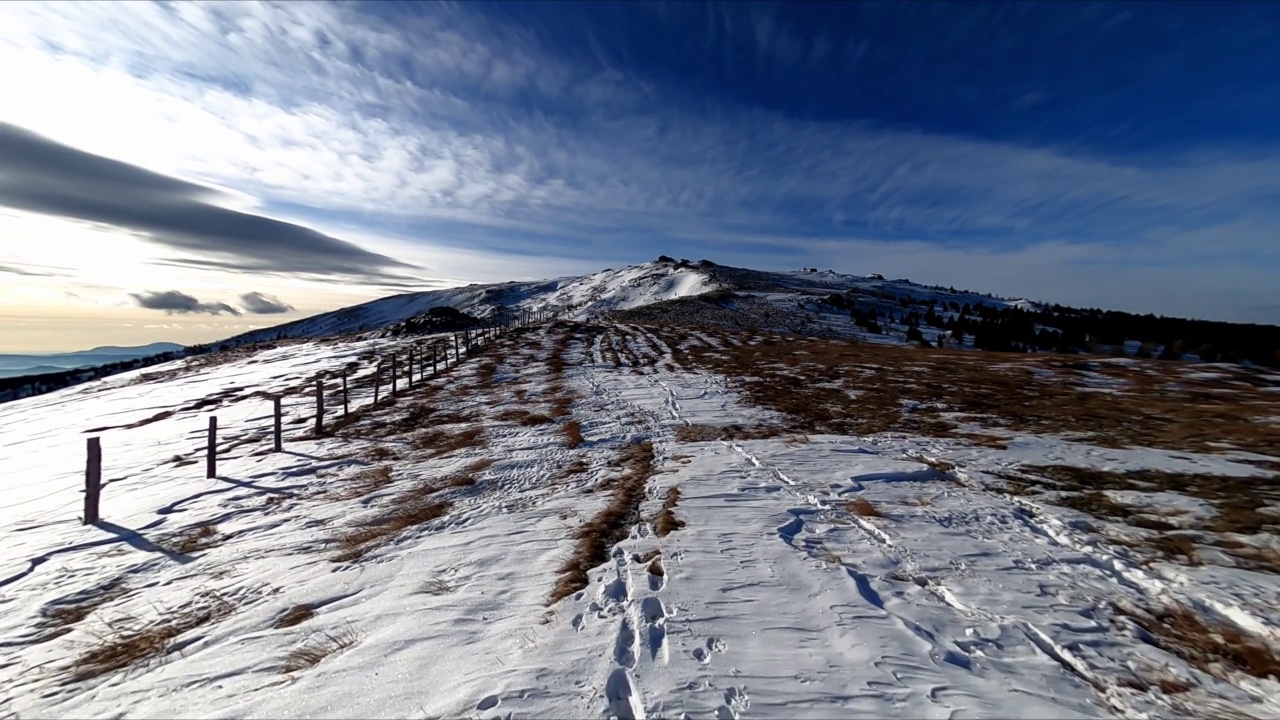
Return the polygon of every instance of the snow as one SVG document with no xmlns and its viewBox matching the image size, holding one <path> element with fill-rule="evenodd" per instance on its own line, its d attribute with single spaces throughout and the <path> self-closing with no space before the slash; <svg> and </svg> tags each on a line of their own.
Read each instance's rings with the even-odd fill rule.
<svg viewBox="0 0 1280 720">
<path fill-rule="evenodd" d="M 316 374 L 355 360 L 397 347 L 396 339 L 297 343 L 216 364 L 174 363 L 0 406 L 0 539 L 7 551 L 0 559 L 0 713 L 26 717 L 815 717 L 1131 717 L 1280 712 L 1276 682 L 1202 673 L 1107 615 L 1108 605 L 1178 599 L 1278 643 L 1275 576 L 1222 567 L 1143 566 L 1079 525 L 1076 512 L 1002 492 L 986 479 L 1021 463 L 1251 475 L 1259 470 L 1222 456 L 1099 448 L 1052 436 L 1011 435 L 1004 450 L 931 437 L 819 435 L 744 441 L 679 442 L 679 425 L 772 425 L 781 418 L 745 403 L 722 377 L 679 366 L 668 342 L 637 326 L 611 326 L 596 335 L 543 328 L 504 345 L 492 387 L 479 383 L 481 359 L 469 359 L 417 391 L 486 429 L 487 443 L 434 457 L 415 453 L 401 435 L 366 431 L 309 440 L 311 398 L 296 391 L 287 403 L 286 453 L 265 453 L 271 403 L 252 391 L 305 388 Z M 582 590 L 549 607 L 546 600 L 580 527 L 608 502 L 609 463 L 621 448 L 640 439 L 654 443 L 655 465 L 637 521 Z M 181 635 L 163 657 L 85 681 L 68 682 L 65 668 L 84 651 L 132 622 L 175 616 L 184 604 L 212 593 L 235 607 L 227 616 Z M 334 562 L 334 537 L 420 489 L 487 457 L 476 484 L 437 490 L 452 506 L 446 516 L 403 531 L 356 562 Z M 556 302 L 624 305 L 704 290 L 700 276 L 665 268 L 655 284 L 648 269 L 550 291 Z M 85 430 L 134 423 L 173 408 L 174 415 L 133 429 L 101 430 L 104 455 L 103 525 L 78 524 Z M 586 443 L 567 448 L 553 425 L 528 427 L 495 419 L 504 408 L 543 406 L 560 381 L 570 391 Z M 42 623 L 51 608 L 119 584 L 126 590 L 56 637 Z M 282 658 L 323 633 L 355 639 L 308 670 L 281 672 Z M 177 465 L 174 455 L 201 459 L 205 418 L 214 411 L 223 430 L 219 477 L 205 480 L 202 464 Z M 394 449 L 391 483 L 356 498 L 346 495 L 376 448 Z M 214 523 L 222 542 L 184 554 L 166 547 L 179 530 Z M 649 522 L 674 486 L 684 528 L 659 539 Z M 1136 690 L 1126 680 L 1163 674 L 1196 685 L 1187 693 Z M 563 340 L 570 360 L 560 380 L 543 361 Z M 280 616 L 302 603 L 316 616 L 292 627 L 275 627 Z M 380 416 L 394 417 L 418 401 L 410 390 Z M 682 342 L 720 346 L 717 336 L 689 331 Z M 666 574 L 651 575 L 642 559 L 657 550 Z M 586 462 L 587 472 L 566 478 L 561 472 L 573 460 Z M 880 516 L 851 511 L 854 500 L 868 502 Z M 956 467 L 946 474 L 932 467 L 941 458 Z M 199 403 L 222 392 L 216 409 Z M 354 408 L 371 400 L 361 387 Z"/>
</svg>

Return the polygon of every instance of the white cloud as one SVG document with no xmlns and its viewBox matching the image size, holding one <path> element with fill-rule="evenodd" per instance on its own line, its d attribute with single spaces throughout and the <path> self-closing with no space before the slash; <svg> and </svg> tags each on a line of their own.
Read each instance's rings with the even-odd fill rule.
<svg viewBox="0 0 1280 720">
<path fill-rule="evenodd" d="M 1280 265 L 1274 240 L 1280 228 L 1280 151 L 1264 148 L 1248 156 L 1207 150 L 1172 158 L 1106 159 L 1065 148 L 1033 147 L 846 123 L 806 122 L 729 107 L 692 109 L 614 68 L 574 66 L 557 59 L 519 27 L 497 33 L 467 6 L 434 6 L 381 21 L 353 4 L 186 3 L 163 6 L 146 3 L 0 3 L 0 67 L 24 69 L 0 75 L 0 118 L 92 152 L 240 191 L 240 205 L 290 203 L 344 219 L 335 235 L 427 268 L 441 282 L 556 275 L 598 267 L 598 258 L 642 259 L 671 239 L 745 260 L 740 230 L 825 267 L 821 254 L 858 262 L 870 253 L 894 265 L 909 261 L 948 277 L 1020 294 L 1061 281 L 1063 297 L 1159 297 L 1176 306 L 1175 271 L 1139 269 L 1153 262 L 1252 253 L 1254 266 Z M 770 59 L 799 65 L 841 50 L 830 43 L 804 53 L 762 7 L 741 22 L 719 16 L 723 32 L 752 34 Z M 1253 306 L 1275 305 L 1265 283 L 1238 261 L 1214 264 Z M 907 238 L 891 244 L 789 243 L 795 237 Z M 1114 258 L 1117 267 L 1083 269 L 1072 262 Z M 560 238 L 557 245 L 531 248 L 530 234 Z M 522 242 L 531 255 L 501 255 L 502 248 Z M 409 228 L 426 233 L 417 243 L 398 240 Z M 958 237 L 972 242 L 966 250 L 943 244 Z M 352 230 L 356 218 L 369 223 L 363 233 Z M 571 242 L 584 248 L 571 262 Z M 1071 290 L 1097 286 L 1097 296 Z M 1028 92 L 1025 105 L 1044 100 Z"/>
</svg>

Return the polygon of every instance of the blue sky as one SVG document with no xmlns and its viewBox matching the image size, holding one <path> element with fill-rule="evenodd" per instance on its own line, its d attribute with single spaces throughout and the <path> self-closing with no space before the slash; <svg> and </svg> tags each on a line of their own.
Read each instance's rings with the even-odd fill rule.
<svg viewBox="0 0 1280 720">
<path fill-rule="evenodd" d="M 762 268 L 832 267 L 1074 304 L 1248 321 L 1280 321 L 1280 10 L 1270 3 L 979 3 L 433 3 L 6 4 L 0 7 L 0 62 L 27 70 L 0 79 L 0 122 L 40 136 L 40 153 L 63 147 L 123 163 L 102 170 L 130 208 L 113 209 L 15 191 L 0 197 L 12 221 L 54 236 L 51 218 L 137 250 L 125 255 L 153 270 L 109 281 L 80 266 L 60 267 L 30 248 L 0 248 L 12 303 L 54 302 L 39 283 L 81 284 L 80 301 L 132 312 L 136 293 L 182 290 L 210 308 L 248 292 L 267 292 L 304 314 L 406 287 L 564 275 L 670 254 Z M 160 219 L 140 204 L 132 183 L 181 195 L 192 216 L 259 233 L 250 242 L 184 227 L 178 209 Z M 251 320 L 204 316 L 208 334 Z M 27 150 L 36 141 L 15 130 L 11 140 Z"/>
</svg>

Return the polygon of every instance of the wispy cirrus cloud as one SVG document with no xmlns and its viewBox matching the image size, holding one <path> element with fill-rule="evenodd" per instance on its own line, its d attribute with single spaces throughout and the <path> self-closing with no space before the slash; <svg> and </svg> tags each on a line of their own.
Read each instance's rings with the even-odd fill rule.
<svg viewBox="0 0 1280 720">
<path fill-rule="evenodd" d="M 1245 268 L 1280 263 L 1273 240 L 1280 227 L 1280 148 L 1264 144 L 1242 148 L 1207 144 L 1117 155 L 1087 143 L 995 137 L 950 129 L 799 112 L 679 85 L 643 70 L 606 23 L 577 26 L 574 18 L 547 19 L 523 7 L 219 3 L 0 6 L 8 31 L 0 36 L 0 62 L 32 69 L 0 79 L 1 115 L 77 147 L 156 171 L 229 186 L 258 199 L 266 210 L 288 207 L 300 226 L 322 216 L 434 247 L 468 248 L 501 256 L 548 254 L 601 259 L 602 264 L 654 255 L 679 242 L 685 253 L 733 261 L 748 234 L 778 262 L 825 265 L 826 253 L 864 241 L 984 257 L 989 266 L 1015 277 L 1029 248 L 1052 260 L 1063 243 L 1099 259 L 1121 246 L 1129 268 L 1177 257 L 1185 265 L 1212 259 L 1218 271 L 1255 283 Z M 666 30 L 687 24 L 701 29 L 673 39 L 681 51 L 784 86 L 803 71 L 817 84 L 837 66 L 840 82 L 855 82 L 864 69 L 920 60 L 881 38 L 823 30 L 805 37 L 771 5 L 635 5 Z M 1032 11 L 975 9 L 962 29 L 937 9 L 889 5 L 860 10 L 881 26 L 927 26 L 949 48 L 998 21 L 1024 23 Z M 247 248 L 238 256 L 168 258 L 188 268 L 293 272 L 298 265 Z M 1053 104 L 1045 89 L 1028 80 L 1006 88 L 1009 109 L 1030 112 Z M 976 106 L 985 100 L 954 82 L 920 103 Z M 1055 22 L 1054 43 L 1098 25 L 1124 29 L 1111 17 Z M 1174 302 L 1170 288 L 1132 285 L 1133 302 Z M 1030 40 L 1005 32 L 988 42 L 1000 52 L 1026 49 Z M 1077 263 L 1058 266 L 1081 288 L 1099 282 Z M 563 50 L 555 26 L 564 22 L 581 52 Z M 47 100 L 50 77 L 76 91 Z M 204 253 L 209 247 L 182 240 L 173 248 Z M 74 122 L 91 111 L 99 123 Z"/>
</svg>

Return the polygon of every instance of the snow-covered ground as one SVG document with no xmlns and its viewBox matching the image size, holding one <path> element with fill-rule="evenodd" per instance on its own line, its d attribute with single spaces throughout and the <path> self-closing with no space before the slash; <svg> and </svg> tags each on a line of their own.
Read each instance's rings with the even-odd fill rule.
<svg viewBox="0 0 1280 720">
<path fill-rule="evenodd" d="M 387 351 L 397 340 L 301 343 L 183 373 L 165 365 L 0 407 L 0 680 L 0 716 L 29 717 L 1049 717 L 1279 716 L 1280 685 L 1225 665 L 1211 673 L 1188 662 L 1114 609 L 1180 602 L 1265 644 L 1280 642 L 1276 575 L 1228 567 L 1143 563 L 1101 538 L 1077 512 L 999 490 L 984 480 L 1024 462 L 1252 475 L 1259 470 L 1220 456 L 1153 450 L 1113 450 L 1026 434 L 997 447 L 893 433 L 863 437 L 782 433 L 755 440 L 690 440 L 681 427 L 781 427 L 786 419 L 737 395 L 729 378 L 681 364 L 672 336 L 707 345 L 723 341 L 698 331 L 562 324 L 504 336 L 479 355 L 373 409 L 366 384 L 354 382 L 360 417 L 328 437 L 310 437 L 311 398 L 297 391 L 288 404 L 284 454 L 269 453 L 270 401 L 251 393 L 305 387 L 316 374 Z M 584 531 L 622 492 L 627 451 L 651 442 L 653 459 L 638 508 L 625 514 L 621 540 L 589 571 L 588 585 L 548 603 Z M 100 526 L 78 524 L 86 431 L 101 428 L 105 485 Z M 225 444 L 216 479 L 204 479 L 203 435 L 209 413 L 217 413 Z M 425 504 L 440 511 L 381 535 L 390 516 Z M 665 504 L 684 526 L 662 537 L 655 530 Z M 673 278 L 665 294 L 693 292 L 683 279 Z M 173 414 L 132 429 L 118 429 L 171 410 Z"/>
</svg>

